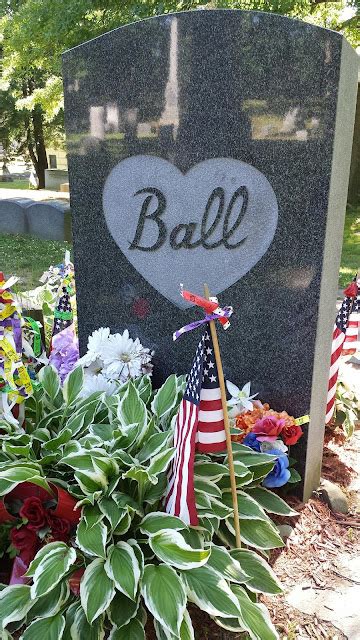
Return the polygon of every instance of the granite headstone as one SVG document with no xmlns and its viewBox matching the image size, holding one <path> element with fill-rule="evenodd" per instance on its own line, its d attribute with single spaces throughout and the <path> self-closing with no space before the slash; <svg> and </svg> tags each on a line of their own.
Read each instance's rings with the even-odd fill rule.
<svg viewBox="0 0 360 640">
<path fill-rule="evenodd" d="M 127 329 L 155 352 L 155 383 L 173 371 L 187 372 L 200 333 L 188 335 L 173 346 L 172 332 L 199 316 L 180 299 L 179 285 L 201 293 L 205 281 L 222 304 L 232 304 L 235 310 L 231 328 L 220 336 L 226 377 L 240 385 L 252 380 L 252 390 L 276 409 L 285 409 L 297 417 L 311 412 L 311 423 L 297 453 L 305 467 L 306 450 L 305 495 L 316 485 L 320 471 L 328 369 L 349 168 L 357 77 L 357 55 L 340 34 L 292 19 L 259 12 L 220 10 L 188 12 L 161 16 L 120 28 L 64 53 L 65 106 L 81 351 L 85 350 L 88 334 L 100 326 L 109 326 L 113 332 Z"/>
</svg>

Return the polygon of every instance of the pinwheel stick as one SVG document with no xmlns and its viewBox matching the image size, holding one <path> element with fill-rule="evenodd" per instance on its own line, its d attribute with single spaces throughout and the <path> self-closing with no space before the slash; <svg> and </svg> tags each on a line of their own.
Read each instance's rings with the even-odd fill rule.
<svg viewBox="0 0 360 640">
<path fill-rule="evenodd" d="M 231 435 L 227 404 L 225 384 L 221 357 L 216 328 L 216 323 L 212 319 L 209 323 L 214 348 L 214 352 L 218 373 L 219 382 L 224 420 L 224 425 L 226 438 L 229 472 L 230 477 L 232 498 L 234 514 L 234 522 L 236 542 L 236 547 L 241 548 L 240 527 L 238 504 L 238 500 L 233 456 Z M 204 290 L 205 296 L 209 301 L 210 295 L 208 285 L 204 283 Z"/>
</svg>

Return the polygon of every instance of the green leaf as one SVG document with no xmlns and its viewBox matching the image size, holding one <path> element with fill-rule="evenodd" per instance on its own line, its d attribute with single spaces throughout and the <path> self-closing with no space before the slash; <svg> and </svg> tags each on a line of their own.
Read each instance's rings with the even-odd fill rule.
<svg viewBox="0 0 360 640">
<path fill-rule="evenodd" d="M 241 586 L 233 584 L 231 588 L 233 592 L 237 597 L 240 609 L 240 614 L 238 617 L 241 625 L 249 634 L 251 640 L 278 640 L 279 637 L 274 626 L 271 622 L 267 609 L 263 605 L 252 602 L 244 589 Z"/>
<path fill-rule="evenodd" d="M 25 482 L 29 482 L 41 487 L 51 494 L 53 494 L 46 480 L 40 476 L 40 472 L 36 468 L 18 466 L 20 467 L 13 468 L 15 467 L 9 468 L 0 472 L 0 495 L 5 495 L 11 491 L 20 483 Z"/>
<path fill-rule="evenodd" d="M 291 468 L 290 471 L 290 477 L 288 481 L 288 483 L 296 483 L 301 481 L 301 475 L 293 468 Z"/>
<path fill-rule="evenodd" d="M 165 529 L 153 535 L 149 539 L 149 543 L 150 547 L 158 558 L 167 564 L 177 568 L 187 570 L 202 566 L 206 563 L 210 555 L 210 549 L 194 549 L 187 544 L 180 532 L 172 529 L 167 530 Z"/>
<path fill-rule="evenodd" d="M 209 559 L 207 565 L 217 571 L 220 576 L 231 582 L 243 583 L 247 583 L 250 579 L 246 572 L 242 568 L 237 560 L 223 547 L 219 547 L 213 544 L 211 548 L 211 554 Z"/>
<path fill-rule="evenodd" d="M 157 392 L 151 404 L 151 408 L 154 414 L 160 419 L 166 417 L 175 406 L 177 399 L 177 389 L 176 378 L 175 374 L 171 374 Z"/>
<path fill-rule="evenodd" d="M 240 632 L 244 631 L 243 627 L 240 624 L 239 619 L 235 618 L 227 618 L 213 617 L 214 620 L 218 626 L 232 632 Z"/>
<path fill-rule="evenodd" d="M 63 545 L 66 543 L 60 542 L 53 542 L 46 545 L 40 549 L 37 553 L 35 557 L 31 562 L 27 570 L 25 575 L 28 577 L 33 577 L 35 572 L 41 561 L 49 555 L 52 551 L 56 551 L 59 549 L 59 545 Z"/>
<path fill-rule="evenodd" d="M 150 535 L 154 534 L 164 529 L 173 529 L 178 531 L 183 529 L 187 529 L 187 525 L 179 518 L 177 516 L 173 516 L 163 512 L 151 512 L 143 518 L 139 526 L 141 531 Z"/>
<path fill-rule="evenodd" d="M 113 531 L 118 524 L 121 518 L 124 514 L 123 510 L 119 508 L 115 501 L 111 498 L 103 497 L 99 503 L 99 507 L 101 511 L 106 517 L 110 523 Z"/>
<path fill-rule="evenodd" d="M 61 389 L 61 384 L 59 376 L 56 369 L 52 365 L 48 365 L 39 370 L 38 377 L 44 390 L 51 400 L 55 400 L 59 393 Z"/>
<path fill-rule="evenodd" d="M 89 529 L 103 520 L 104 515 L 100 509 L 100 505 L 94 504 L 96 505 L 86 505 L 83 510 L 82 515 L 85 521 L 87 529 Z"/>
<path fill-rule="evenodd" d="M 268 454 L 255 452 L 249 449 L 248 452 L 240 451 L 234 453 L 234 462 L 239 462 L 248 467 L 257 466 L 261 464 L 268 464 L 272 462 L 275 464 L 276 456 Z"/>
<path fill-rule="evenodd" d="M 287 503 L 274 493 L 262 487 L 247 488 L 247 492 L 268 512 L 286 516 L 295 516 L 299 513 L 295 511 L 288 506 Z"/>
<path fill-rule="evenodd" d="M 240 519 L 259 519 L 263 520 L 268 521 L 268 517 L 255 499 L 250 496 L 242 491 L 238 490 L 237 495 L 239 514 Z M 232 497 L 231 493 L 227 493 L 223 492 L 223 499 L 224 503 L 230 507 L 232 507 Z"/>
<path fill-rule="evenodd" d="M 189 600 L 195 603 L 198 607 L 212 616 L 229 617 L 238 617 L 240 611 L 238 601 L 234 595 L 225 579 L 220 576 L 217 572 L 209 566 L 204 566 L 190 571 L 182 572 L 182 577 L 187 587 L 188 596 Z"/>
<path fill-rule="evenodd" d="M 30 586 L 26 585 L 12 585 L 3 589 L 0 593 L 0 629 L 4 629 L 9 623 L 19 621 L 23 619 L 34 603 L 31 599 L 30 594 Z"/>
<path fill-rule="evenodd" d="M 55 615 L 55 616 L 37 619 L 27 627 L 20 640 L 38 640 L 41 638 L 48 640 L 60 640 L 62 639 L 65 626 L 65 618 L 59 613 Z"/>
<path fill-rule="evenodd" d="M 70 594 L 69 584 L 64 581 L 57 584 L 55 588 L 45 595 L 37 599 L 29 612 L 28 619 L 45 618 L 53 616 L 59 612 L 62 606 L 67 600 Z"/>
<path fill-rule="evenodd" d="M 63 393 L 64 399 L 67 405 L 69 405 L 73 403 L 79 395 L 82 389 L 84 381 L 84 375 L 83 370 L 81 366 L 78 366 L 70 372 L 67 376 L 64 382 L 63 387 Z"/>
<path fill-rule="evenodd" d="M 33 579 L 33 583 L 31 587 L 31 596 L 33 599 L 45 595 L 55 587 L 62 579 L 69 569 L 76 562 L 76 553 L 75 549 L 68 547 L 64 542 L 57 542 L 57 548 L 53 547 L 50 552 L 42 557 L 34 572 Z"/>
<path fill-rule="evenodd" d="M 86 615 L 87 620 L 91 624 L 108 608 L 115 594 L 115 586 L 113 580 L 109 578 L 105 570 L 103 558 L 96 558 L 86 569 L 80 584 L 80 595 L 81 603 Z"/>
<path fill-rule="evenodd" d="M 241 524 L 240 528 L 241 538 L 243 542 L 255 548 L 266 550 L 285 546 L 284 545 L 283 541 L 274 526 L 269 520 L 269 522 L 262 520 L 241 520 Z M 232 518 L 227 518 L 226 524 L 232 533 L 235 534 Z"/>
<path fill-rule="evenodd" d="M 92 624 L 89 624 L 84 613 L 83 609 L 79 607 L 75 615 L 73 623 L 71 627 L 71 640 L 103 640 L 105 636 L 105 632 L 103 624 L 103 616 L 101 616 L 95 620 Z"/>
<path fill-rule="evenodd" d="M 106 551 L 105 551 L 107 536 L 107 528 L 103 522 L 99 522 L 91 527 L 87 527 L 85 520 L 81 520 L 79 523 L 77 528 L 76 541 L 78 545 L 83 551 L 91 556 L 97 556 L 106 559 Z"/>
<path fill-rule="evenodd" d="M 148 473 L 151 475 L 156 476 L 165 471 L 166 471 L 171 460 L 174 457 L 176 449 L 173 447 L 159 453 L 152 458 L 151 463 L 148 469 Z"/>
<path fill-rule="evenodd" d="M 263 463 L 259 465 L 251 467 L 251 471 L 253 476 L 252 482 L 258 484 L 258 482 L 271 472 L 274 466 L 275 465 L 271 462 L 272 463 L 267 463 L 265 464 Z"/>
<path fill-rule="evenodd" d="M 157 566 L 150 564 L 145 567 L 143 576 L 141 589 L 145 604 L 156 620 L 173 634 L 178 637 L 186 605 L 186 595 L 183 584 L 175 570 L 163 564 Z"/>
<path fill-rule="evenodd" d="M 106 572 L 110 579 L 114 581 L 116 588 L 135 602 L 140 574 L 140 570 L 137 558 L 132 547 L 127 542 L 119 541 L 116 545 L 111 547 L 104 567 Z"/>
<path fill-rule="evenodd" d="M 184 617 L 180 628 L 180 632 L 179 636 L 175 636 L 168 630 L 160 625 L 157 620 L 154 620 L 154 624 L 156 635 L 158 640 L 177 640 L 178 637 L 181 640 L 195 640 L 194 631 L 191 619 L 189 614 L 187 610 L 185 610 Z"/>
<path fill-rule="evenodd" d="M 218 498 L 222 499 L 222 493 L 219 487 L 215 483 L 201 478 L 195 477 L 194 482 L 195 492 L 202 492 L 207 495 L 211 495 Z"/>
<path fill-rule="evenodd" d="M 230 551 L 231 556 L 238 561 L 242 569 L 249 577 L 246 583 L 246 587 L 252 591 L 262 593 L 277 594 L 282 592 L 281 584 L 274 572 L 265 560 L 258 554 L 253 551 L 245 549 L 234 549 Z"/>
<path fill-rule="evenodd" d="M 157 454 L 163 450 L 166 446 L 167 442 L 169 439 L 169 432 L 162 432 L 160 433 L 156 433 L 150 437 L 144 446 L 137 455 L 137 457 L 140 463 L 143 463 L 153 456 Z"/>
<path fill-rule="evenodd" d="M 55 451 L 62 445 L 68 442 L 72 437 L 72 433 L 70 429 L 65 428 L 60 432 L 58 436 L 44 443 L 43 447 L 44 451 Z"/>
<path fill-rule="evenodd" d="M 134 601 L 130 599 L 122 593 L 116 592 L 115 596 L 111 602 L 110 607 L 108 613 L 111 623 L 118 628 L 120 628 L 127 624 L 131 619 L 135 617 L 139 606 L 139 601 Z"/>
<path fill-rule="evenodd" d="M 132 619 L 127 625 L 120 628 L 113 627 L 113 628 L 109 636 L 109 640 L 145 640 L 145 631 L 143 626 L 140 621 L 136 619 Z"/>
<path fill-rule="evenodd" d="M 147 413 L 145 404 L 141 399 L 135 386 L 130 381 L 127 391 L 120 404 L 119 411 L 119 418 L 123 426 L 126 427 L 130 425 L 137 424 L 140 426 L 140 432 L 138 437 L 140 437 L 147 424 Z"/>
<path fill-rule="evenodd" d="M 222 464 L 210 462 L 195 462 L 194 467 L 194 474 L 200 478 L 204 478 L 208 480 L 218 480 L 223 476 L 228 474 L 228 467 Z"/>
</svg>

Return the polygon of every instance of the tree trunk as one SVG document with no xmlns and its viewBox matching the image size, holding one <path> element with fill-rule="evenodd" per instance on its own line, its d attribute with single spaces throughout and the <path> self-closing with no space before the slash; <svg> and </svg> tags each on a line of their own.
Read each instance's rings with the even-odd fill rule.
<svg viewBox="0 0 360 640">
<path fill-rule="evenodd" d="M 43 132 L 43 115 L 40 107 L 36 106 L 32 113 L 33 133 L 35 145 L 35 154 L 33 149 L 33 155 L 36 155 L 36 163 L 34 163 L 39 185 L 39 189 L 45 188 L 45 171 L 48 167 L 45 143 Z M 31 156 L 30 149 L 29 152 Z"/>
</svg>

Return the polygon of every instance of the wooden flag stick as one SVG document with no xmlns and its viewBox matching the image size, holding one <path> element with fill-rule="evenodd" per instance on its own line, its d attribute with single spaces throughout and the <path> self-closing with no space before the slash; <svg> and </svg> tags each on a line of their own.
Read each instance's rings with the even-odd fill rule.
<svg viewBox="0 0 360 640">
<path fill-rule="evenodd" d="M 209 322 L 211 335 L 214 348 L 214 352 L 218 373 L 224 419 L 224 423 L 226 438 L 229 471 L 231 486 L 232 498 L 234 513 L 234 519 L 236 543 L 237 547 L 241 548 L 240 527 L 236 482 L 234 467 L 230 426 L 227 405 L 226 392 L 220 350 L 218 341 L 215 321 L 213 320 Z M 210 297 L 208 285 L 204 283 L 204 289 L 205 297 L 209 300 Z"/>
</svg>

